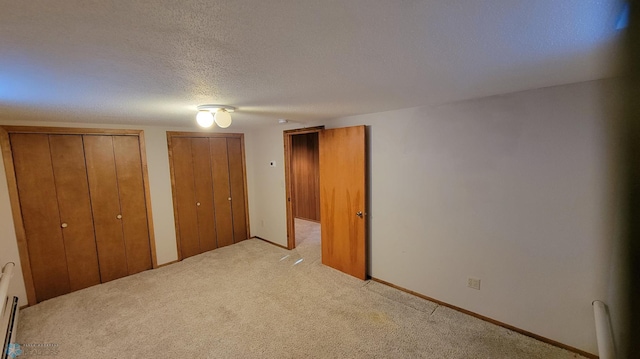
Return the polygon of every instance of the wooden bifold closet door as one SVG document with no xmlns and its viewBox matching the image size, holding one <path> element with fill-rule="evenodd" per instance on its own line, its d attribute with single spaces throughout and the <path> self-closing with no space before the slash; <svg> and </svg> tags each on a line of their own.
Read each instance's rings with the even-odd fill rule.
<svg viewBox="0 0 640 359">
<path fill-rule="evenodd" d="M 246 209 L 246 191 L 243 134 L 207 134 L 199 133 L 167 132 L 170 157 L 175 220 L 179 254 L 181 260 L 216 248 L 233 244 L 248 238 L 248 223 Z"/>
<path fill-rule="evenodd" d="M 13 171 L 7 171 L 7 176 L 14 175 L 21 222 L 17 221 L 24 230 L 27 251 L 26 258 L 21 251 L 21 259 L 28 264 L 24 281 L 35 293 L 35 299 L 29 298 L 30 304 L 152 268 L 152 260 L 147 205 L 139 136 L 15 132 L 9 131 L 8 136 Z"/>
<path fill-rule="evenodd" d="M 86 174 L 81 136 L 54 136 L 51 142 L 48 134 L 11 134 L 11 142 L 14 158 L 14 163 L 24 226 L 26 234 L 32 273 L 38 302 L 47 299 L 100 283 L 96 246 L 93 237 L 94 229 L 87 180 Z"/>
</svg>

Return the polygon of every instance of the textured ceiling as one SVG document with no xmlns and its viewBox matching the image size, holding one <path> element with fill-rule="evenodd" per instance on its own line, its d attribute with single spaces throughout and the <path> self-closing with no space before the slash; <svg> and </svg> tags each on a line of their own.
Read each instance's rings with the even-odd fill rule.
<svg viewBox="0 0 640 359">
<path fill-rule="evenodd" d="M 614 29 L 621 6 L 617 1 L 575 0 L 431 0 L 367 0 L 333 1 L 271 0 L 149 1 L 15 0 L 2 2 L 0 13 L 0 118 L 8 119 L 72 121 L 148 125 L 192 126 L 197 104 L 219 103 L 238 107 L 232 127 L 241 128 L 276 124 L 279 117 L 302 122 L 313 120 L 447 102 L 611 76 L 620 34 Z"/>
</svg>

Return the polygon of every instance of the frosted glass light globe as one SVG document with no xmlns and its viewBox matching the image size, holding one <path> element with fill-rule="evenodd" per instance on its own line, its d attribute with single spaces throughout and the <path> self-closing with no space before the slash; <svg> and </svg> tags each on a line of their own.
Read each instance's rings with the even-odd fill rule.
<svg viewBox="0 0 640 359">
<path fill-rule="evenodd" d="M 224 111 L 218 111 L 214 116 L 216 124 L 221 128 L 226 128 L 230 126 L 232 121 L 231 116 L 228 112 Z"/>
<path fill-rule="evenodd" d="M 214 116 L 208 111 L 199 111 L 197 114 L 196 119 L 197 123 L 202 127 L 207 128 L 212 126 L 214 121 Z"/>
</svg>

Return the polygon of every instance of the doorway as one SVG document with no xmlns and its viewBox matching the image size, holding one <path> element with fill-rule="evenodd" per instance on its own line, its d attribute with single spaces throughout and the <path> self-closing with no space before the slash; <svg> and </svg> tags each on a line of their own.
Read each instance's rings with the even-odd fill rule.
<svg viewBox="0 0 640 359">
<path fill-rule="evenodd" d="M 285 153 L 285 175 L 287 202 L 287 235 L 288 239 L 287 248 L 293 249 L 303 242 L 317 242 L 319 247 L 320 235 L 320 199 L 319 176 L 319 132 L 323 130 L 324 126 L 284 131 Z"/>
<path fill-rule="evenodd" d="M 285 162 L 285 176 L 287 227 L 287 249 L 295 249 L 298 244 L 298 227 L 309 224 L 301 218 L 315 216 L 320 220 L 319 243 L 321 250 L 321 260 L 323 264 L 361 279 L 366 279 L 367 197 L 367 172 L 366 165 L 367 153 L 366 130 L 364 125 L 324 130 L 324 126 L 284 132 Z"/>
</svg>

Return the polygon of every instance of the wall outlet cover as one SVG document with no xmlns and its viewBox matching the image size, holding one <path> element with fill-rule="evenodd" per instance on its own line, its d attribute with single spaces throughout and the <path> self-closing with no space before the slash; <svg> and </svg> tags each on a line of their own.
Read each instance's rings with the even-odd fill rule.
<svg viewBox="0 0 640 359">
<path fill-rule="evenodd" d="M 472 277 L 468 278 L 468 287 L 471 288 L 478 290 L 480 290 L 480 284 L 481 280 L 477 278 L 470 278 Z"/>
</svg>

